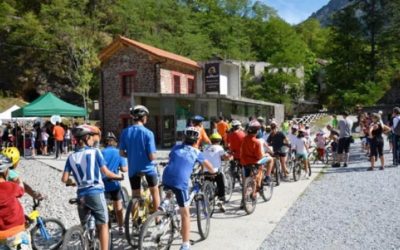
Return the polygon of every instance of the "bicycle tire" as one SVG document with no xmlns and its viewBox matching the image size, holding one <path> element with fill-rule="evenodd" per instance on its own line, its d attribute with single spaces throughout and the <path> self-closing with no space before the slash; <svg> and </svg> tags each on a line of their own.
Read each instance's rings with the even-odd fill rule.
<svg viewBox="0 0 400 250">
<path fill-rule="evenodd" d="M 140 203 L 138 198 L 133 198 L 129 203 L 127 208 L 126 210 L 124 223 L 125 231 L 125 236 L 129 245 L 133 247 L 137 247 L 138 245 L 139 236 L 140 230 L 144 222 L 143 220 L 144 219 L 139 216 L 138 211 L 132 212 L 133 208 L 140 206 Z"/>
<path fill-rule="evenodd" d="M 257 200 L 252 197 L 254 183 L 254 179 L 250 177 L 249 177 L 245 179 L 245 183 L 244 188 L 245 188 L 243 200 L 244 204 L 244 209 L 248 215 L 254 212 L 256 207 L 256 204 Z"/>
<path fill-rule="evenodd" d="M 300 162 L 296 162 L 296 163 L 293 168 L 293 177 L 294 181 L 298 181 L 300 178 L 301 177 L 302 165 Z"/>
<path fill-rule="evenodd" d="M 309 165 L 308 168 L 308 176 L 311 176 L 312 172 L 311 164 L 307 164 Z"/>
<path fill-rule="evenodd" d="M 208 211 L 210 211 L 211 217 L 214 211 L 216 202 L 215 188 L 216 189 L 214 185 L 211 181 L 207 181 L 207 179 L 203 184 L 201 190 L 202 188 L 202 193 L 205 195 L 208 200 Z"/>
<path fill-rule="evenodd" d="M 171 216 L 167 213 L 163 211 L 157 211 L 149 216 L 145 223 L 144 223 L 141 231 L 140 232 L 138 248 L 141 250 L 160 249 L 169 249 L 173 241 L 174 237 L 174 228 Z M 156 223 L 156 218 L 160 219 L 158 223 Z M 166 236 L 165 238 L 162 236 Z"/>
<path fill-rule="evenodd" d="M 197 222 L 199 233 L 201 237 L 202 241 L 208 237 L 210 229 L 210 219 L 211 215 L 208 204 L 207 204 L 209 199 L 205 195 L 201 195 L 201 197 L 196 199 L 195 205 L 196 205 Z"/>
<path fill-rule="evenodd" d="M 66 232 L 65 226 L 63 224 L 60 220 L 52 218 L 47 218 L 49 219 L 43 219 L 43 224 L 47 232 L 50 236 L 52 238 L 48 239 L 45 239 L 42 234 L 40 228 L 39 223 L 31 232 L 31 240 L 33 249 L 38 250 L 44 249 L 49 250 L 58 249 L 62 243 L 63 241 L 64 236 Z M 54 225 L 56 227 L 51 227 L 50 225 Z M 57 235 L 54 235 L 54 230 Z"/>
<path fill-rule="evenodd" d="M 332 151 L 330 147 L 328 147 L 327 149 L 326 147 L 325 156 L 325 162 L 323 163 L 328 164 L 329 164 L 330 160 L 332 157 Z"/>
<path fill-rule="evenodd" d="M 264 184 L 264 180 L 263 182 L 262 180 L 261 185 L 259 192 L 264 201 L 266 202 L 270 200 L 271 200 L 273 194 L 273 190 L 274 186 L 273 182 L 271 180 L 268 184 Z M 265 176 L 265 169 L 263 169 L 263 179 Z"/>
<path fill-rule="evenodd" d="M 281 170 L 279 169 L 281 169 L 279 160 L 281 159 L 277 158 L 276 157 L 274 166 L 275 168 L 275 178 L 276 186 L 279 186 L 280 184 Z"/>
<path fill-rule="evenodd" d="M 64 237 L 63 242 L 60 249 L 63 250 L 86 249 L 88 249 L 88 244 L 87 239 L 84 235 L 84 233 L 83 229 L 81 225 L 76 225 L 74 226 L 73 226 L 67 230 Z"/>
<path fill-rule="evenodd" d="M 232 196 L 233 190 L 233 183 L 232 176 L 228 173 L 224 173 L 224 177 L 225 193 L 225 202 L 229 202 Z"/>
</svg>

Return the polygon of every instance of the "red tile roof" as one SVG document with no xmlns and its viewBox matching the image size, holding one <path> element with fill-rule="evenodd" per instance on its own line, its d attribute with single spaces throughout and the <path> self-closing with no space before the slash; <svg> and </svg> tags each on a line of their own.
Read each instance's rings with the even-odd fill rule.
<svg viewBox="0 0 400 250">
<path fill-rule="evenodd" d="M 109 58 L 113 54 L 121 48 L 121 44 L 123 45 L 132 46 L 148 53 L 155 56 L 167 59 L 193 67 L 200 68 L 200 66 L 197 62 L 185 57 L 163 50 L 146 44 L 141 43 L 137 41 L 121 36 L 114 40 L 111 44 L 101 51 L 99 55 L 100 60 L 103 61 Z"/>
</svg>

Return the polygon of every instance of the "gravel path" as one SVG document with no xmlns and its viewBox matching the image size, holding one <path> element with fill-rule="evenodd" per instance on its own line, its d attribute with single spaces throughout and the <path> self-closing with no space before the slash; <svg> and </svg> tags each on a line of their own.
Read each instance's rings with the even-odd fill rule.
<svg viewBox="0 0 400 250">
<path fill-rule="evenodd" d="M 387 167 L 383 172 L 377 168 L 373 171 L 365 171 L 370 164 L 365 155 L 361 153 L 360 144 L 352 144 L 351 161 L 348 168 L 327 168 L 323 174 L 313 182 L 304 194 L 300 197 L 274 230 L 264 241 L 259 249 L 400 249 L 400 168 Z M 391 155 L 386 151 L 386 166 L 390 166 L 392 162 Z"/>
<path fill-rule="evenodd" d="M 70 187 L 66 187 L 61 181 L 61 172 L 51 168 L 48 166 L 36 160 L 21 160 L 21 161 L 17 169 L 21 176 L 33 189 L 42 193 L 47 197 L 40 205 L 38 209 L 43 217 L 60 219 L 64 224 L 68 228 L 79 223 L 78 213 L 76 207 L 68 203 L 69 199 L 76 197 L 76 188 Z M 29 195 L 25 194 L 22 199 L 26 214 L 30 212 L 33 204 L 32 199 Z"/>
</svg>

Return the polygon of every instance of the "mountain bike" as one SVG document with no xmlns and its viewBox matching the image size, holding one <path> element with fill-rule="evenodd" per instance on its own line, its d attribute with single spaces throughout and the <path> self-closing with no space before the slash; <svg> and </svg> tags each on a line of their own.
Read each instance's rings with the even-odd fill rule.
<svg viewBox="0 0 400 250">
<path fill-rule="evenodd" d="M 62 243 L 66 230 L 62 222 L 57 219 L 53 218 L 42 218 L 39 211 L 37 209 L 40 205 L 40 200 L 33 199 L 33 208 L 31 213 L 27 217 L 27 226 L 31 234 L 31 240 L 33 249 L 41 250 L 40 249 L 46 250 L 51 249 L 58 249 Z"/>
<path fill-rule="evenodd" d="M 95 222 L 95 218 L 89 211 L 86 216 L 82 225 L 75 225 L 68 229 L 65 235 L 63 243 L 61 249 L 64 250 L 74 250 L 78 249 L 83 250 L 100 250 L 100 241 L 98 238 Z M 69 200 L 70 204 L 80 205 L 80 201 L 77 197 Z M 108 249 L 112 249 L 112 237 L 110 229 L 109 231 L 109 245 Z"/>
<path fill-rule="evenodd" d="M 228 172 L 231 176 L 232 182 L 232 188 L 233 190 L 237 181 L 242 187 L 243 183 L 242 168 L 238 159 L 235 159 L 230 161 L 230 171 Z"/>
<path fill-rule="evenodd" d="M 204 173 L 205 175 L 205 181 L 203 185 L 202 186 L 203 192 L 206 193 L 209 198 L 209 204 L 210 216 L 211 218 L 215 210 L 215 206 L 218 198 L 216 194 L 218 193 L 218 189 L 217 184 L 215 180 L 216 174 Z M 225 190 L 225 202 L 229 201 L 232 195 L 232 177 L 228 174 L 227 174 L 223 171 L 219 172 L 222 174 L 224 182 Z"/>
<path fill-rule="evenodd" d="M 169 249 L 174 237 L 175 232 L 180 233 L 181 229 L 179 208 L 176 201 L 175 196 L 171 190 L 164 190 L 166 193 L 165 197 L 161 202 L 163 210 L 159 210 L 148 217 L 140 232 L 139 243 L 139 250 L 165 249 Z M 208 197 L 200 190 L 202 190 L 201 186 L 204 181 L 204 175 L 199 172 L 191 174 L 192 186 L 189 200 L 190 204 L 195 203 L 197 224 L 200 236 L 203 240 L 207 238 L 210 230 L 210 215 L 208 203 Z"/>
<path fill-rule="evenodd" d="M 256 164 L 250 165 L 245 167 L 250 168 L 250 176 L 245 179 L 243 195 L 243 201 L 244 209 L 248 215 L 254 212 L 256 207 L 257 202 L 256 193 L 258 192 L 265 202 L 271 199 L 273 191 L 273 185 L 272 181 L 267 184 L 262 181 L 262 179 L 265 175 L 265 168 L 261 165 Z M 261 178 L 260 184 L 258 186 L 256 179 Z"/>
<path fill-rule="evenodd" d="M 309 166 L 307 170 L 306 171 L 305 166 L 303 160 L 304 159 L 298 159 L 297 157 L 294 163 L 294 166 L 292 172 L 293 170 L 293 175 L 294 181 L 298 181 L 300 178 L 302 173 L 304 172 L 304 176 L 305 175 L 311 176 L 311 172 L 312 172 L 310 163 Z"/>
</svg>

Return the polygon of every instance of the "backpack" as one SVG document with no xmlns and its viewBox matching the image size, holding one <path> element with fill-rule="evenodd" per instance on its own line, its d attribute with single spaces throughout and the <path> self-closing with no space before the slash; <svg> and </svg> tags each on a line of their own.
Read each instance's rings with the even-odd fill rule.
<svg viewBox="0 0 400 250">
<path fill-rule="evenodd" d="M 400 118 L 397 118 L 398 122 L 396 126 L 396 127 L 393 128 L 393 131 L 395 135 L 400 136 Z"/>
</svg>

